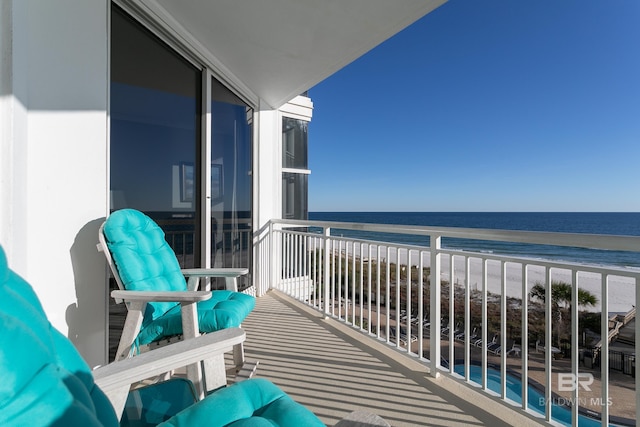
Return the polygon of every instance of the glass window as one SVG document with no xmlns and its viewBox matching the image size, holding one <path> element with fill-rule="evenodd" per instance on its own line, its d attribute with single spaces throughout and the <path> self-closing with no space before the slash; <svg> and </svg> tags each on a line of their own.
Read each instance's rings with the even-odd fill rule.
<svg viewBox="0 0 640 427">
<path fill-rule="evenodd" d="M 308 202 L 307 198 L 308 188 L 308 175 L 287 172 L 283 174 L 283 185 L 282 189 L 283 195 L 283 219 L 308 219 Z"/>
<path fill-rule="evenodd" d="M 111 209 L 134 208 L 144 212 L 158 222 L 165 232 L 183 267 L 200 267 L 198 211 L 199 175 L 198 159 L 201 122 L 201 72 L 114 5 L 112 16 L 111 47 L 111 120 L 110 163 Z"/>
<path fill-rule="evenodd" d="M 211 220 L 212 224 L 211 263 L 212 267 L 243 267 L 250 268 L 252 263 L 252 240 L 251 236 L 252 224 L 252 111 L 249 106 L 214 78 L 212 84 L 211 126 L 212 130 L 211 153 Z M 250 275 L 241 278 L 240 289 L 251 282 Z"/>
<path fill-rule="evenodd" d="M 293 219 L 308 220 L 308 204 L 307 199 L 308 187 L 307 162 L 308 122 L 303 120 L 287 117 L 283 117 L 282 124 L 282 145 L 283 161 L 282 168 L 290 169 L 283 173 L 282 200 L 283 209 L 282 214 L 284 219 Z M 300 169 L 299 174 L 294 169 Z"/>
<path fill-rule="evenodd" d="M 283 127 L 282 133 L 283 155 L 283 168 L 308 169 L 307 150 L 307 134 L 308 122 L 294 118 L 284 117 L 282 125 Z"/>
</svg>

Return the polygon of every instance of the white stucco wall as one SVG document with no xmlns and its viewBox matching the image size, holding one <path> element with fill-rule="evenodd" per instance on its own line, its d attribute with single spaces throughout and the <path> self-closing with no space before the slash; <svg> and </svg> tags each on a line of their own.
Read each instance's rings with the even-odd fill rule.
<svg viewBox="0 0 640 427">
<path fill-rule="evenodd" d="M 313 108 L 313 103 L 309 97 L 299 96 L 282 106 L 279 110 L 265 109 L 259 110 L 256 115 L 257 130 L 255 137 L 254 161 L 256 177 L 254 184 L 256 198 L 254 205 L 257 221 L 256 227 L 260 229 L 272 218 L 282 218 L 282 117 L 286 116 L 311 121 Z"/>
<path fill-rule="evenodd" d="M 257 222 L 253 228 L 260 229 L 272 218 L 280 218 L 282 209 L 279 194 L 281 185 L 281 178 L 279 174 L 282 154 L 278 149 L 277 139 L 279 130 L 278 121 L 279 115 L 277 110 L 258 110 L 254 116 L 256 125 L 254 139 L 254 212 Z"/>
<path fill-rule="evenodd" d="M 110 2 L 106 0 L 2 0 L 0 6 L 0 243 L 5 248 L 11 266 L 31 283 L 40 298 L 53 325 L 71 338 L 90 365 L 106 363 L 107 319 L 107 290 L 104 257 L 96 251 L 97 231 L 108 210 L 108 21 Z M 269 219 L 281 217 L 281 129 L 282 111 L 258 107 L 255 114 L 254 155 L 254 207 L 256 227 L 262 227 Z M 290 115 L 311 117 L 312 104 L 306 97 L 282 108 Z M 235 81 L 233 75 L 225 80 Z"/>
<path fill-rule="evenodd" d="M 3 53 L 0 78 L 0 163 L 2 167 L 0 186 L 0 241 L 7 253 L 10 265 L 34 287 L 53 325 L 72 339 L 90 365 L 106 362 L 106 311 L 107 295 L 103 255 L 96 252 L 97 229 L 107 210 L 107 172 L 108 18 L 109 2 L 105 0 L 59 0 L 54 2 L 35 0 L 3 0 L 0 21 L 2 25 L 0 47 Z"/>
</svg>

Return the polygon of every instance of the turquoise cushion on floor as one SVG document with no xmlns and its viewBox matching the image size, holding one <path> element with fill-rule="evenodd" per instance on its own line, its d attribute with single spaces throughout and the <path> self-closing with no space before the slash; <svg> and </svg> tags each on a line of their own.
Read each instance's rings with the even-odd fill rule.
<svg viewBox="0 0 640 427">
<path fill-rule="evenodd" d="M 250 427 L 270 426 L 295 427 L 319 427 L 324 425 L 314 414 L 302 405 L 294 401 L 279 388 L 272 383 L 264 379 L 255 378 L 250 380 L 243 381 L 215 392 L 203 400 L 181 412 L 170 420 L 159 425 L 165 427 L 217 426 Z"/>
<path fill-rule="evenodd" d="M 201 333 L 206 333 L 232 327 L 238 327 L 255 306 L 255 298 L 249 295 L 230 291 L 221 290 L 213 291 L 211 299 L 197 303 L 199 328 Z M 182 323 L 180 305 L 171 309 L 164 315 L 143 326 L 137 339 L 139 345 L 145 345 L 161 338 L 181 334 L 182 330 Z"/>
</svg>

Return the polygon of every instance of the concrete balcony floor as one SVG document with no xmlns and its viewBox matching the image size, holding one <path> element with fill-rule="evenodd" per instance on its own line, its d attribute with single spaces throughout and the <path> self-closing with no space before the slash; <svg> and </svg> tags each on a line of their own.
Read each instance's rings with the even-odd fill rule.
<svg viewBox="0 0 640 427">
<path fill-rule="evenodd" d="M 242 325 L 248 334 L 245 349 L 247 359 L 260 361 L 256 376 L 270 379 L 288 393 L 292 398 L 308 407 L 328 425 L 333 425 L 352 411 L 360 409 L 378 414 L 394 426 L 461 426 L 539 425 L 538 421 L 524 414 L 510 409 L 483 393 L 442 375 L 437 379 L 430 377 L 425 365 L 376 340 L 369 337 L 334 319 L 325 319 L 322 314 L 276 291 L 272 291 L 257 300 L 256 307 Z"/>
</svg>

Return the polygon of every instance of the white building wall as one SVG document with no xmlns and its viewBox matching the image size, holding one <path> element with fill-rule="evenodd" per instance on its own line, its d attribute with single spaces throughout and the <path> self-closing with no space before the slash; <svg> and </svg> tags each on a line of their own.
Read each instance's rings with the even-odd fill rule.
<svg viewBox="0 0 640 427">
<path fill-rule="evenodd" d="M 278 121 L 279 115 L 277 110 L 261 110 L 256 113 L 257 124 L 254 154 L 254 171 L 255 175 L 254 184 L 254 215 L 257 220 L 256 229 L 260 229 L 272 218 L 281 218 L 281 203 L 278 203 L 281 183 L 279 173 L 281 161 L 281 156 L 277 142 L 279 126 Z"/>
<path fill-rule="evenodd" d="M 37 0 L 1 0 L 0 5 L 0 243 L 7 253 L 11 267 L 32 284 L 54 326 L 70 337 L 90 365 L 105 364 L 107 351 L 107 303 L 106 268 L 103 255 L 96 251 L 97 231 L 108 210 L 108 98 L 109 88 L 108 35 L 110 2 L 106 0 L 58 0 L 54 2 Z M 311 118 L 312 105 L 308 98 L 299 97 L 279 110 L 255 108 L 254 199 L 255 227 L 262 227 L 270 218 L 280 218 L 282 213 L 281 126 L 283 110 L 289 116 Z"/>
<path fill-rule="evenodd" d="M 262 227 L 271 219 L 282 218 L 282 117 L 286 116 L 311 121 L 313 108 L 313 104 L 310 98 L 302 96 L 298 96 L 277 110 L 260 110 L 256 115 L 258 119 L 254 155 L 254 161 L 256 177 L 254 184 L 254 191 L 256 195 L 254 207 L 258 230 Z"/>
<path fill-rule="evenodd" d="M 106 275 L 103 256 L 96 251 L 97 230 L 107 211 L 107 176 L 108 22 L 109 1 L 105 0 L 61 0 L 53 2 L 34 0 L 3 0 L 0 9 L 0 47 L 2 51 L 0 82 L 0 166 L 0 242 L 6 250 L 10 265 L 34 287 L 53 325 L 71 338 L 90 365 L 106 362 Z"/>
<path fill-rule="evenodd" d="M 281 116 L 291 117 L 303 120 L 310 122 L 312 118 L 313 106 L 313 102 L 309 97 L 303 96 L 298 96 L 281 107 L 279 111 L 282 113 Z"/>
</svg>

